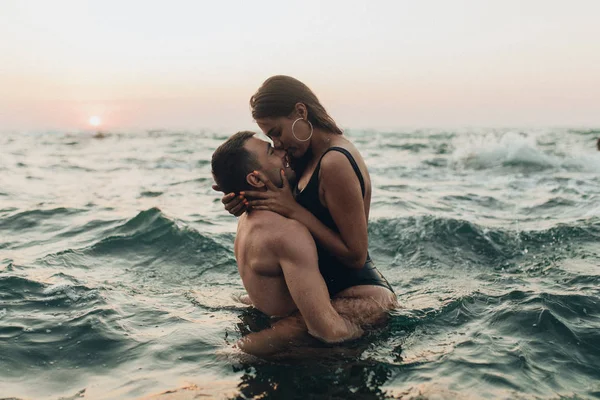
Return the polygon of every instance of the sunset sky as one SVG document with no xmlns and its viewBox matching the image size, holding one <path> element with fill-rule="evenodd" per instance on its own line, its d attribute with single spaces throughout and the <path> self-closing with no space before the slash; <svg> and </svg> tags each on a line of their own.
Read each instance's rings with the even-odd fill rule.
<svg viewBox="0 0 600 400">
<path fill-rule="evenodd" d="M 4 0 L 0 2 L 0 130 L 59 129 L 90 129 L 90 118 L 99 117 L 103 129 L 167 128 L 180 129 L 219 128 L 244 129 L 253 127 L 248 105 L 249 97 L 267 77 L 276 74 L 292 75 L 312 87 L 335 119 L 344 127 L 365 128 L 494 126 L 599 126 L 600 118 L 600 1 L 505 0 L 499 1 L 454 0 L 450 1 L 208 1 L 59 1 Z"/>
</svg>

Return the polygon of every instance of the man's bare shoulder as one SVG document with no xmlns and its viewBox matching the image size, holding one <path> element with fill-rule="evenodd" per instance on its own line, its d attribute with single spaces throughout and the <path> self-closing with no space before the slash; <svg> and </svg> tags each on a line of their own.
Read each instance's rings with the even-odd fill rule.
<svg viewBox="0 0 600 400">
<path fill-rule="evenodd" d="M 278 214 L 268 211 L 257 210 L 241 218 L 239 222 L 235 245 L 238 264 L 244 269 L 250 269 L 261 275 L 271 275 L 281 270 L 280 265 L 282 257 L 288 257 L 296 251 L 302 251 L 308 246 L 315 245 L 306 227 L 297 221 L 286 218 Z"/>
<path fill-rule="evenodd" d="M 300 236 L 310 234 L 305 226 L 301 223 L 295 220 L 284 217 L 276 213 L 268 211 L 254 211 L 252 217 L 247 219 L 249 223 L 251 220 L 253 234 L 260 235 L 262 242 L 266 245 L 281 246 L 290 244 Z"/>
</svg>

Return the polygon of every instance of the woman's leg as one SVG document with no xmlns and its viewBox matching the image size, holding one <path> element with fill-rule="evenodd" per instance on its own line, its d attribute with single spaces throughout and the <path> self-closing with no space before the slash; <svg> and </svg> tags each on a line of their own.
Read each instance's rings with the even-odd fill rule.
<svg viewBox="0 0 600 400">
<path fill-rule="evenodd" d="M 398 307 L 397 299 L 395 294 L 385 287 L 374 285 L 359 285 L 347 289 L 341 292 L 332 299 L 333 306 L 339 314 L 362 326 L 368 326 L 379 325 L 387 321 L 388 317 L 388 311 L 392 310 Z"/>
</svg>

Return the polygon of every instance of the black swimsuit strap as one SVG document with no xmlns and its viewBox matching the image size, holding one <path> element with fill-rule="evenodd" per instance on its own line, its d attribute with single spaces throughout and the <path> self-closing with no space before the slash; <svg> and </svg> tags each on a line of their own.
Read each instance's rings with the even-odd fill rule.
<svg viewBox="0 0 600 400">
<path fill-rule="evenodd" d="M 349 161 L 359 180 L 361 188 L 362 195 L 364 199 L 365 193 L 365 186 L 363 177 L 359 167 L 352 155 L 347 149 L 340 147 L 331 147 L 326 150 L 324 154 L 322 155 L 318 165 L 314 174 L 314 175 L 318 176 L 320 168 L 320 164 L 323 157 L 330 151 L 337 151 L 345 155 Z"/>
</svg>

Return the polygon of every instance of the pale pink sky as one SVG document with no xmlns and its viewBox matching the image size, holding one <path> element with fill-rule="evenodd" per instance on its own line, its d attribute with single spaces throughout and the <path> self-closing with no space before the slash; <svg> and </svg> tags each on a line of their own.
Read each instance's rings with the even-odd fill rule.
<svg viewBox="0 0 600 400">
<path fill-rule="evenodd" d="M 318 2 L 237 1 L 221 2 L 181 1 L 51 1 L 4 0 L 0 7 L 0 130 L 39 129 L 88 129 L 90 116 L 100 116 L 104 129 L 159 128 L 212 128 L 245 129 L 253 126 L 248 107 L 248 99 L 264 79 L 274 74 L 289 74 L 303 81 L 313 89 L 337 121 L 344 127 L 371 128 L 458 126 L 587 126 L 600 125 L 600 23 L 600 2 L 594 0 L 552 1 L 529 0 L 477 1 L 338 1 Z"/>
</svg>

